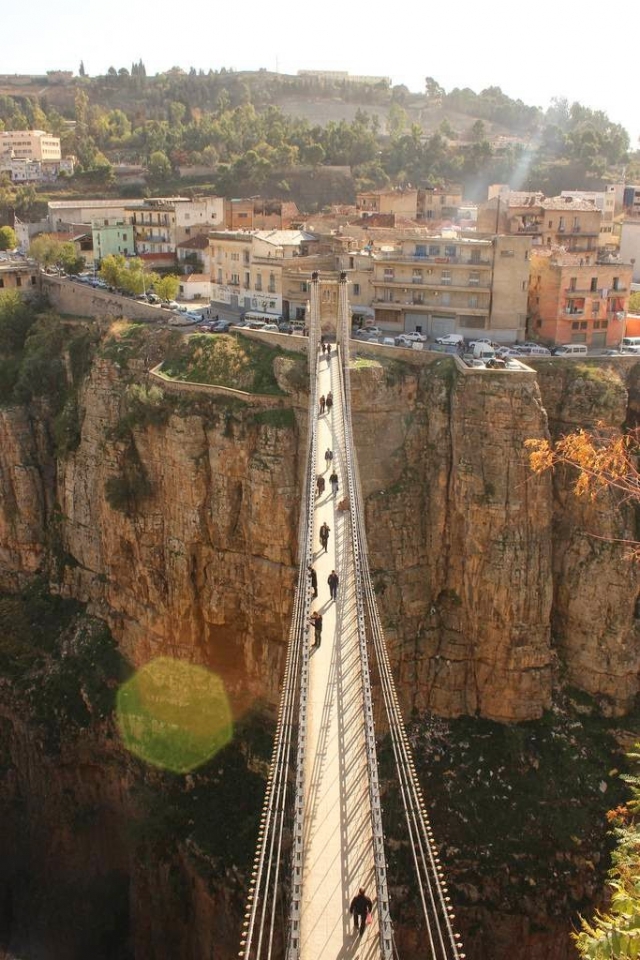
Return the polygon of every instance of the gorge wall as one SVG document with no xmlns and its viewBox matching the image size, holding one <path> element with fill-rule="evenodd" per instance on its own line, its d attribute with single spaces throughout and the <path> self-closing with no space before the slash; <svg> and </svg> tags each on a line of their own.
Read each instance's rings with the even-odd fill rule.
<svg viewBox="0 0 640 960">
<path fill-rule="evenodd" d="M 612 497 L 583 502 L 572 496 L 570 476 L 533 476 L 523 441 L 603 421 L 615 430 L 636 421 L 639 405 L 638 368 L 539 361 L 535 373 L 461 372 L 451 358 L 396 353 L 391 360 L 356 362 L 352 374 L 354 427 L 366 512 L 370 561 L 399 691 L 407 717 L 431 711 L 456 723 L 519 722 L 512 744 L 494 764 L 525 776 L 543 762 L 533 741 L 522 748 L 522 724 L 547 715 L 560 689 L 585 693 L 606 714 L 619 717 L 631 708 L 638 690 L 637 573 L 625 558 L 624 540 L 635 537 L 635 514 Z M 134 668 L 161 654 L 203 664 L 222 677 L 237 719 L 273 713 L 283 670 L 294 586 L 299 498 L 305 462 L 307 396 L 294 361 L 273 355 L 275 377 L 285 395 L 281 409 L 265 408 L 258 398 L 153 392 L 148 370 L 162 359 L 168 343 L 163 332 L 140 328 L 133 337 L 114 328 L 97 343 L 87 374 L 73 386 L 78 435 L 66 445 L 45 398 L 0 407 L 0 588 L 16 592 L 39 575 L 55 595 L 80 603 L 111 628 L 120 652 Z M 58 960 L 88 951 L 95 957 L 209 957 L 211 929 L 216 931 L 220 957 L 233 956 L 249 853 L 225 845 L 242 834 L 251 847 L 267 756 L 181 779 L 147 773 L 127 754 L 102 716 L 51 752 L 41 737 L 42 721 L 8 678 L 1 678 L 0 803 L 5 819 L 0 856 L 0 932 L 10 930 L 15 945 Z M 458 852 L 472 843 L 447 816 L 456 806 L 444 789 L 457 782 L 455 771 L 437 766 L 472 737 L 465 726 L 425 747 L 426 767 L 437 772 L 431 790 L 447 859 L 463 865 L 453 879 L 473 960 L 502 960 L 508 956 L 570 958 L 567 915 L 588 908 L 597 892 L 591 861 L 579 850 L 559 851 L 555 877 L 572 891 L 562 917 L 553 913 L 554 881 L 514 868 L 500 883 L 501 867 L 514 859 L 511 848 L 492 861 L 480 846 L 463 861 Z M 60 904 L 85 881 L 97 901 L 120 904 L 115 933 L 67 942 L 70 921 Z M 225 812 L 211 827 L 210 812 L 225 781 L 244 786 L 223 801 L 237 816 L 229 830 Z M 26 883 L 25 874 L 59 877 L 61 895 L 45 897 L 46 882 Z M 586 791 L 602 806 L 600 757 Z M 567 750 L 583 759 L 590 749 L 567 731 Z M 193 802 L 212 835 L 194 837 Z M 88 908 L 80 927 L 91 931 L 101 911 Z M 465 770 L 472 779 L 482 768 L 472 750 Z M 483 808 L 485 830 L 501 794 Z M 515 893 L 538 884 L 520 909 Z M 584 831 L 600 851 L 604 834 Z M 130 840 L 131 821 L 143 827 L 143 836 Z M 411 953 L 409 915 L 401 935 Z M 505 889 L 512 891 L 511 912 L 504 916 Z M 525 932 L 527 947 L 514 951 Z"/>
<path fill-rule="evenodd" d="M 603 420 L 619 429 L 636 400 L 633 383 L 605 368 L 587 376 L 557 362 L 533 375 L 498 371 L 464 376 L 446 358 L 433 363 L 397 361 L 357 366 L 353 375 L 354 427 L 366 506 L 370 556 L 387 635 L 405 708 L 430 709 L 444 716 L 477 715 L 508 722 L 540 716 L 551 700 L 554 662 L 560 662 L 571 683 L 597 697 L 615 714 L 628 710 L 637 692 L 639 659 L 634 611 L 639 582 L 620 541 L 634 536 L 634 515 L 611 498 L 586 503 L 573 497 L 568 477 L 532 476 L 524 440 Z M 45 411 L 15 407 L 0 408 L 0 585 L 10 588 L 44 566 L 56 590 L 89 604 L 112 627 L 124 653 L 137 665 L 160 653 L 195 660 L 219 671 L 241 710 L 255 697 L 276 703 L 295 577 L 296 524 L 304 458 L 305 395 L 290 385 L 292 418 L 277 424 L 253 405 L 223 398 L 191 397 L 168 408 L 161 423 L 128 422 L 126 396 L 132 382 L 141 381 L 162 348 L 151 334 L 126 361 L 98 355 L 79 393 L 81 428 L 78 449 L 56 459 Z M 106 488 L 133 473 L 144 479 L 143 497 L 125 510 L 108 502 Z"/>
</svg>

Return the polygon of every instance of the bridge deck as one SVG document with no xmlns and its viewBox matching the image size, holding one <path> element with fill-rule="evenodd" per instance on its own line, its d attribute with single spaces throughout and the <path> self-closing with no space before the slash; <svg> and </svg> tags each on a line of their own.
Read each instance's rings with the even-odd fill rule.
<svg viewBox="0 0 640 960">
<path fill-rule="evenodd" d="M 365 748 L 362 678 L 359 657 L 350 512 L 339 513 L 336 505 L 345 495 L 346 464 L 342 423 L 343 402 L 335 347 L 330 364 L 322 356 L 319 361 L 318 396 L 333 391 L 334 409 L 319 419 L 316 473 L 325 476 L 326 490 L 316 501 L 314 521 L 314 564 L 318 578 L 318 597 L 311 607 L 323 614 L 322 647 L 313 651 L 310 669 L 306 782 L 303 887 L 301 922 L 301 960 L 375 960 L 381 956 L 375 901 L 374 864 L 368 779 Z M 367 927 L 362 938 L 354 935 L 353 922 L 348 912 L 349 903 L 361 886 L 374 902 L 373 923 Z M 327 578 L 334 568 L 340 577 L 337 603 L 330 600 Z M 319 545 L 318 530 L 325 520 L 331 529 L 328 553 Z M 334 466 L 341 485 L 337 497 L 332 495 L 328 478 Z M 328 447 L 333 450 L 333 463 L 327 469 L 323 455 Z M 313 643 L 313 628 L 309 630 L 309 643 Z"/>
</svg>

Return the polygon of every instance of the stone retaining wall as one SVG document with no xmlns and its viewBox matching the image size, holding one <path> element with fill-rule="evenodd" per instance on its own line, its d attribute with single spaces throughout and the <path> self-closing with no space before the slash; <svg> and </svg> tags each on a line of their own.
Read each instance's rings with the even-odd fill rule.
<svg viewBox="0 0 640 960">
<path fill-rule="evenodd" d="M 61 278 L 43 275 L 43 290 L 48 296 L 52 306 L 61 313 L 79 316 L 106 319 L 122 318 L 138 321 L 156 321 L 168 319 L 168 312 L 159 307 L 113 293 L 109 291 Z"/>
<path fill-rule="evenodd" d="M 287 396 L 276 396 L 256 394 L 219 385 L 174 380 L 162 373 L 162 362 L 148 372 L 164 390 L 175 394 L 196 393 L 228 397 L 265 408 L 275 408 L 291 406 L 291 398 Z"/>
</svg>

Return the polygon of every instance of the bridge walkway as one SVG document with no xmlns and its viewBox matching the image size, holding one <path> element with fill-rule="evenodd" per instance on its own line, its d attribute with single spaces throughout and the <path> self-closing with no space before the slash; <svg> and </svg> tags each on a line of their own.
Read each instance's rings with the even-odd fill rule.
<svg viewBox="0 0 640 960">
<path fill-rule="evenodd" d="M 323 615 L 322 644 L 312 652 L 309 677 L 304 846 L 304 889 L 301 912 L 301 960 L 373 960 L 381 956 L 376 911 L 362 938 L 355 936 L 348 905 L 361 886 L 375 902 L 374 854 L 365 739 L 363 692 L 356 611 L 352 521 L 351 512 L 336 509 L 346 493 L 346 459 L 342 393 L 335 345 L 329 362 L 321 355 L 318 364 L 318 396 L 333 392 L 333 410 L 319 417 L 316 474 L 325 477 L 326 489 L 316 500 L 314 515 L 314 564 L 318 579 L 318 597 L 310 607 Z M 337 603 L 330 600 L 327 579 L 333 569 L 340 578 Z M 331 529 L 327 553 L 319 543 L 319 528 L 325 520 Z M 333 496 L 328 479 L 334 467 L 340 484 L 337 496 Z M 333 452 L 333 462 L 328 467 L 323 456 L 328 448 Z M 313 627 L 309 629 L 309 643 L 313 644 Z"/>
</svg>

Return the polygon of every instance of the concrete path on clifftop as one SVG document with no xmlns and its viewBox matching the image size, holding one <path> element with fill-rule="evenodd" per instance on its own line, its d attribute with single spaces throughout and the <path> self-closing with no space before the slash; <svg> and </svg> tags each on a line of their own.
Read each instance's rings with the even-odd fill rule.
<svg viewBox="0 0 640 960">
<path fill-rule="evenodd" d="M 314 563 L 318 580 L 318 597 L 311 605 L 324 616 L 321 648 L 312 651 L 309 685 L 307 750 L 305 772 L 305 819 L 302 910 L 301 917 L 301 960 L 373 960 L 381 955 L 375 899 L 373 838 L 366 757 L 362 682 L 355 597 L 355 581 L 350 512 L 337 512 L 337 503 L 346 496 L 343 402 L 336 349 L 334 344 L 331 360 L 319 356 L 318 396 L 333 391 L 334 409 L 319 417 L 316 474 L 325 476 L 325 492 L 316 499 L 314 522 Z M 355 935 L 349 905 L 361 886 L 374 902 L 373 923 L 366 928 L 362 939 Z M 337 603 L 330 600 L 327 578 L 334 568 L 340 579 Z M 325 520 L 331 529 L 328 552 L 324 552 L 319 541 L 319 528 Z M 334 498 L 328 478 L 335 468 L 340 483 L 338 494 Z M 324 456 L 328 447 L 333 451 L 333 463 L 326 467 Z M 309 628 L 309 644 L 314 644 L 313 627 Z"/>
</svg>

